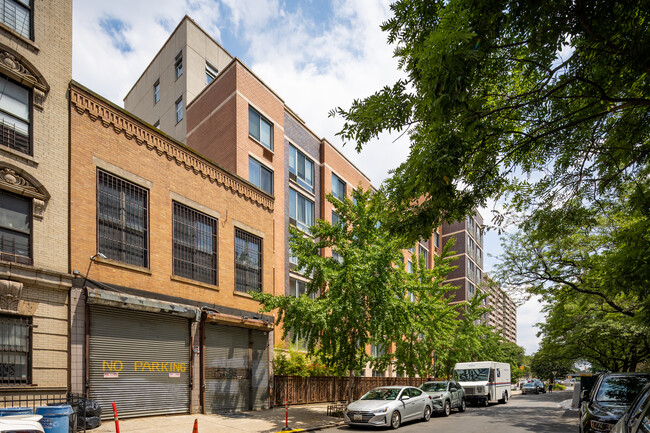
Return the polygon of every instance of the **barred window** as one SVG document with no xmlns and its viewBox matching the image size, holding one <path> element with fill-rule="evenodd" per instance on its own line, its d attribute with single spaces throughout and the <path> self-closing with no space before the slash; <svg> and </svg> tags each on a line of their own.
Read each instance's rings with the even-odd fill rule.
<svg viewBox="0 0 650 433">
<path fill-rule="evenodd" d="M 218 280 L 217 267 L 217 242 L 218 228 L 217 219 L 211 217 L 175 202 L 173 202 L 173 221 L 174 225 L 173 240 L 173 274 L 209 284 L 217 285 Z"/>
<path fill-rule="evenodd" d="M 148 267 L 148 190 L 106 172 L 98 170 L 97 210 L 98 214 L 98 250 L 109 258 L 137 266 Z"/>
<path fill-rule="evenodd" d="M 0 144 L 25 154 L 32 154 L 31 138 L 30 136 L 32 111 L 31 100 L 31 96 L 32 90 L 16 83 L 4 76 L 0 76 Z"/>
<path fill-rule="evenodd" d="M 6 385 L 31 384 L 31 319 L 26 317 L 14 316 L 0 316 L 0 385 Z"/>
<path fill-rule="evenodd" d="M 242 292 L 262 292 L 262 239 L 235 227 L 235 290 Z"/>
<path fill-rule="evenodd" d="M 31 39 L 31 0 L 0 0 L 0 22 L 12 29 L 22 36 L 28 39 Z"/>
</svg>

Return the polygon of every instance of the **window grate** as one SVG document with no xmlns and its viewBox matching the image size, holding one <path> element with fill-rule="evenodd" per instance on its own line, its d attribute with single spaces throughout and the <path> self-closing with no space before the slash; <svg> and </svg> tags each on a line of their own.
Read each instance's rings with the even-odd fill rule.
<svg viewBox="0 0 650 433">
<path fill-rule="evenodd" d="M 148 191 L 143 188 L 103 171 L 98 170 L 98 188 L 97 192 L 98 208 L 97 212 L 98 216 L 98 250 L 109 258 L 137 266 L 148 267 Z"/>
<path fill-rule="evenodd" d="M 31 39 L 31 11 L 29 7 L 29 1 L 24 0 L 20 1 L 12 0 L 0 0 L 0 21 L 27 39 Z"/>
<path fill-rule="evenodd" d="M 262 239 L 235 227 L 235 290 L 241 292 L 262 292 Z"/>
<path fill-rule="evenodd" d="M 174 231 L 173 236 L 173 274 L 209 284 L 217 285 L 218 279 L 218 261 L 217 250 L 218 220 L 175 202 L 173 208 Z"/>
<path fill-rule="evenodd" d="M 14 316 L 0 316 L 0 385 L 12 385 L 27 384 L 31 383 L 31 319 L 26 317 Z"/>
</svg>

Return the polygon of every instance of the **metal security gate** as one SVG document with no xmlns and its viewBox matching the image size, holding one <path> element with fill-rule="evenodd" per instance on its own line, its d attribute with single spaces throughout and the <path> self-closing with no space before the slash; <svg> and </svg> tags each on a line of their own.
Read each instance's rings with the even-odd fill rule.
<svg viewBox="0 0 650 433">
<path fill-rule="evenodd" d="M 188 320 L 174 316 L 99 306 L 90 306 L 90 331 L 89 386 L 90 398 L 99 402 L 104 409 L 102 417 L 111 418 L 111 403 L 116 402 L 119 414 L 123 417 L 180 413 L 189 413 L 190 405 L 190 328 Z"/>
<path fill-rule="evenodd" d="M 253 409 L 257 410 L 269 408 L 269 361 L 268 338 L 268 333 L 254 330 L 251 330 L 252 342 L 252 383 Z"/>
<path fill-rule="evenodd" d="M 250 372 L 248 366 L 248 329 L 214 324 L 206 324 L 204 353 L 205 371 L 205 407 L 206 413 L 217 413 L 221 412 L 249 410 Z"/>
<path fill-rule="evenodd" d="M 205 396 L 206 413 L 213 413 L 268 408 L 269 386 L 268 333 L 230 326 L 206 323 L 205 330 L 204 354 Z"/>
</svg>

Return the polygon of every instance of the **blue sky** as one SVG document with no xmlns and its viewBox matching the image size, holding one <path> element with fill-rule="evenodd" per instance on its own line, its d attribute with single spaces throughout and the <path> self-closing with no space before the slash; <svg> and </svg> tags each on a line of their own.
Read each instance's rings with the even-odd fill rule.
<svg viewBox="0 0 650 433">
<path fill-rule="evenodd" d="M 73 78 L 122 107 L 123 98 L 186 13 L 223 45 L 225 49 L 245 63 L 286 101 L 288 106 L 298 114 L 316 134 L 326 138 L 335 145 L 378 186 L 398 164 L 406 159 L 409 149 L 408 136 L 382 135 L 357 155 L 352 145 L 343 146 L 335 134 L 342 126 L 341 120 L 328 117 L 328 111 L 337 106 L 348 107 L 355 98 L 363 98 L 400 77 L 392 51 L 379 27 L 390 15 L 389 0 L 282 1 L 278 0 L 160 0 L 154 2 L 143 0 L 121 0 L 101 1 L 76 0 L 73 9 Z M 518 317 L 518 343 L 526 348 L 529 355 L 537 349 L 534 324 L 543 320 L 538 302 L 532 301 L 520 307 Z M 499 255 L 501 249 L 499 239 L 495 232 L 488 232 L 484 239 L 485 254 Z M 496 260 L 486 256 L 485 270 L 490 271 Z M 492 218 L 488 208 L 481 211 L 487 223 Z"/>
</svg>

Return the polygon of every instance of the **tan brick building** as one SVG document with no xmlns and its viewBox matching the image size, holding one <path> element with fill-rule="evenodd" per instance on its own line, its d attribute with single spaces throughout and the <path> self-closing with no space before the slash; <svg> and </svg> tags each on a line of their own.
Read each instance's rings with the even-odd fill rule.
<svg viewBox="0 0 650 433">
<path fill-rule="evenodd" d="M 72 292 L 72 391 L 83 392 L 105 404 L 115 400 L 124 416 L 254 409 L 269 407 L 269 380 L 272 351 L 272 316 L 258 314 L 259 304 L 251 299 L 249 291 L 275 292 L 273 268 L 274 241 L 273 222 L 274 198 L 75 82 L 70 88 L 71 196 L 71 267 L 78 271 Z"/>
<path fill-rule="evenodd" d="M 72 1 L 47 2 L 41 1 L 7 0 L 0 5 L 0 315 L 0 397 L 30 405 L 43 399 L 64 397 L 68 389 L 68 298 L 71 279 L 68 275 L 68 117 L 67 88 L 71 77 Z"/>
<path fill-rule="evenodd" d="M 482 292 L 487 293 L 487 306 L 490 310 L 487 314 L 485 322 L 488 325 L 494 327 L 495 331 L 500 333 L 505 340 L 513 343 L 517 343 L 517 323 L 516 312 L 517 308 L 515 303 L 496 281 L 492 280 L 488 274 L 485 274 L 480 288 Z"/>
</svg>

